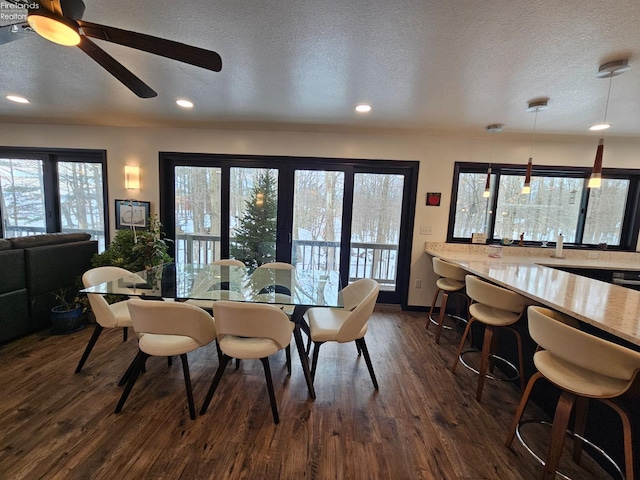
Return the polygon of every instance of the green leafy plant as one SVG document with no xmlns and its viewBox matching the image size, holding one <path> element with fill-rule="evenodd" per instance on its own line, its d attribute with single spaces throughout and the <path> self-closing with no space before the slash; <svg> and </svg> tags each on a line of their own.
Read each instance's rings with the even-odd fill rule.
<svg viewBox="0 0 640 480">
<path fill-rule="evenodd" d="M 86 300 L 86 296 L 79 296 L 77 293 L 77 289 L 60 288 L 57 292 L 51 292 L 58 302 L 57 306 L 59 311 L 68 311 L 75 310 L 78 306 L 82 306 L 83 312 L 87 309 L 88 303 Z"/>
<path fill-rule="evenodd" d="M 173 260 L 168 253 L 168 244 L 171 240 L 165 238 L 162 226 L 156 215 L 151 215 L 149 219 L 149 229 L 135 231 L 128 229 L 118 231 L 109 246 L 103 253 L 94 255 L 92 262 L 93 267 L 108 266 L 117 266 L 133 272 L 138 272 Z"/>
</svg>

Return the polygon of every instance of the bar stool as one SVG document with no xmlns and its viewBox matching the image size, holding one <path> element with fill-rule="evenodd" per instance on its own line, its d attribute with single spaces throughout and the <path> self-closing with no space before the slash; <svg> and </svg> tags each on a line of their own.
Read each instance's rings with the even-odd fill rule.
<svg viewBox="0 0 640 480">
<path fill-rule="evenodd" d="M 624 479 L 621 470 L 608 455 L 583 437 L 589 399 L 596 399 L 606 404 L 619 414 L 623 428 L 626 479 L 633 480 L 633 446 L 630 420 L 620 400 L 633 400 L 637 403 L 640 398 L 640 353 L 586 333 L 563 322 L 563 316 L 547 308 L 532 306 L 528 308 L 529 333 L 539 347 L 533 358 L 538 372 L 531 377 L 524 392 L 505 444 L 510 447 L 516 434 L 527 450 L 533 453 L 524 443 L 519 431 L 522 416 L 534 384 L 541 378 L 545 378 L 562 390 L 556 409 L 545 461 L 538 459 L 544 466 L 543 479 L 555 479 L 569 420 L 574 404 L 576 408 L 574 432 L 569 432 L 574 438 L 573 460 L 578 464 L 584 443 L 592 445 L 614 465 Z"/>
<path fill-rule="evenodd" d="M 464 291 L 466 273 L 462 268 L 433 256 L 433 271 L 441 277 L 436 282 L 437 288 L 434 295 L 425 329 L 428 329 L 431 323 L 435 324 L 437 329 L 435 339 L 436 344 L 439 344 L 441 333 L 443 328 L 451 329 L 448 327 L 444 327 L 444 321 L 446 314 L 446 308 L 448 300 L 450 294 L 459 294 L 464 298 L 467 308 L 470 302 L 468 297 Z M 442 291 L 442 298 L 438 318 L 434 320 L 433 313 L 438 297 Z M 452 317 L 458 320 L 467 321 L 465 319 L 458 317 Z"/>
<path fill-rule="evenodd" d="M 524 314 L 529 301 L 520 295 L 504 288 L 488 283 L 473 275 L 466 275 L 466 291 L 472 302 L 469 308 L 469 319 L 460 343 L 456 358 L 452 367 L 452 372 L 455 372 L 459 360 L 467 368 L 479 375 L 477 388 L 476 399 L 480 402 L 485 378 L 498 379 L 497 377 L 487 374 L 487 369 L 493 371 L 495 360 L 500 361 L 514 371 L 513 375 L 505 380 L 515 380 L 520 378 L 521 389 L 524 389 L 522 342 L 519 332 L 510 326 L 517 322 Z M 474 322 L 484 323 L 485 329 L 479 370 L 475 370 L 463 360 L 463 355 L 473 352 L 472 349 L 463 351 L 465 341 Z M 518 368 L 504 358 L 495 355 L 497 344 L 497 332 L 506 329 L 515 334 L 517 343 L 519 366 Z"/>
</svg>

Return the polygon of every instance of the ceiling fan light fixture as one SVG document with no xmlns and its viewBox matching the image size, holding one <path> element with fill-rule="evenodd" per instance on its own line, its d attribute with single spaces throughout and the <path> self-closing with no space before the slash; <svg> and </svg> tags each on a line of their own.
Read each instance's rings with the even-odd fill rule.
<svg viewBox="0 0 640 480">
<path fill-rule="evenodd" d="M 611 124 L 597 124 L 590 127 L 589 130 L 594 131 L 598 131 L 605 130 L 611 127 Z"/>
<path fill-rule="evenodd" d="M 42 7 L 36 10 L 29 10 L 27 21 L 30 27 L 37 33 L 44 38 L 55 43 L 66 46 L 75 46 L 79 44 L 81 39 L 77 23 L 64 17 L 56 15 Z"/>
<path fill-rule="evenodd" d="M 360 113 L 367 113 L 371 111 L 372 109 L 371 105 L 367 104 L 358 104 L 357 106 L 356 104 L 355 110 Z"/>
</svg>

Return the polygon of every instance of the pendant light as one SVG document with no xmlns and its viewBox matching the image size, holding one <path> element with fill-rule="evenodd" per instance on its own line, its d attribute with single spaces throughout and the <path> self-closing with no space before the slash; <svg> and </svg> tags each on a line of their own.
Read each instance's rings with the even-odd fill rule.
<svg viewBox="0 0 640 480">
<path fill-rule="evenodd" d="M 623 59 L 606 63 L 601 65 L 596 75 L 599 78 L 610 78 L 605 110 L 603 123 L 590 127 L 590 130 L 602 130 L 603 133 L 598 142 L 594 164 L 591 175 L 589 179 L 587 187 L 596 189 L 601 187 L 602 162 L 604 146 L 604 130 L 612 126 L 606 122 L 612 82 L 613 77 L 624 73 L 630 69 L 627 59 Z"/>
<path fill-rule="evenodd" d="M 528 160 L 527 167 L 524 184 L 523 183 L 522 194 L 530 194 L 531 189 L 532 161 L 534 141 L 536 131 L 537 119 L 538 112 L 544 110 L 548 109 L 548 99 L 541 99 L 539 100 L 531 101 L 528 105 L 527 112 L 535 112 L 534 123 L 532 135 L 531 140 L 531 147 L 530 156 Z"/>
<path fill-rule="evenodd" d="M 491 161 L 493 153 L 493 139 L 492 137 L 491 146 L 490 157 L 490 161 L 488 169 L 484 192 L 483 193 L 483 198 L 489 198 L 491 195 L 491 176 L 492 172 L 491 167 Z M 493 134 L 502 132 L 503 124 L 493 124 L 486 127 L 486 132 Z"/>
</svg>

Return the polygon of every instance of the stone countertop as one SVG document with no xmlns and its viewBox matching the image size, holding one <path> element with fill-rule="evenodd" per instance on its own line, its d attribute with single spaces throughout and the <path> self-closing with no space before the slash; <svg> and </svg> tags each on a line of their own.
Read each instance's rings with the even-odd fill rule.
<svg viewBox="0 0 640 480">
<path fill-rule="evenodd" d="M 627 341 L 640 346 L 640 291 L 634 290 L 562 271 L 552 267 L 583 268 L 621 270 L 640 270 L 640 254 L 633 252 L 599 252 L 605 258 L 589 259 L 587 252 L 581 251 L 581 257 L 565 249 L 566 259 L 551 258 L 554 249 L 518 247 L 503 247 L 501 258 L 488 257 L 486 245 L 427 243 L 424 248 L 426 253 L 455 263 L 467 271 L 518 293 L 536 302 L 571 316 Z M 549 250 L 549 256 L 539 254 L 540 250 Z M 505 252 L 511 250 L 520 255 Z"/>
</svg>

